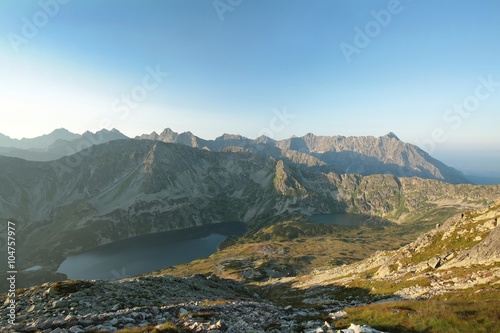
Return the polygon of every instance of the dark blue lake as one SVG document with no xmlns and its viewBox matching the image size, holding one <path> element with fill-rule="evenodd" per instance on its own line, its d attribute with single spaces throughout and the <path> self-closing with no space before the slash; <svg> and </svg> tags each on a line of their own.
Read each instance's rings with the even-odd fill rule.
<svg viewBox="0 0 500 333">
<path fill-rule="evenodd" d="M 167 267 L 185 263 L 208 256 L 216 252 L 219 244 L 225 240 L 228 235 L 242 235 L 246 230 L 246 224 L 237 222 L 229 222 L 206 226 L 140 236 L 100 246 L 77 255 L 68 257 L 59 267 L 58 272 L 64 273 L 71 279 L 82 279 L 86 280 L 97 279 L 109 280 L 142 274 Z"/>
</svg>

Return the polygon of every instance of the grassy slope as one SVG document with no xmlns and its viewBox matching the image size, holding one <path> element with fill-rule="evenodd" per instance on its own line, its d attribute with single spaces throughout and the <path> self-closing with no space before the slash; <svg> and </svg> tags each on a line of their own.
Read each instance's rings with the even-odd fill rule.
<svg viewBox="0 0 500 333">
<path fill-rule="evenodd" d="M 476 289 L 459 291 L 438 296 L 428 300 L 421 300 L 386 302 L 345 309 L 349 316 L 336 322 L 336 327 L 347 327 L 350 322 L 363 322 L 380 330 L 391 332 L 423 332 L 430 333 L 453 332 L 498 332 L 498 324 L 500 316 L 500 288 L 491 285 L 488 290 L 479 291 Z"/>
</svg>

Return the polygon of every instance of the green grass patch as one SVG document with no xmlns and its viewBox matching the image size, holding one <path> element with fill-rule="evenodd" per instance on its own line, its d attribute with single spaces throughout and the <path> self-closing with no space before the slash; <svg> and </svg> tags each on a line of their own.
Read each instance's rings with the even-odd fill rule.
<svg viewBox="0 0 500 333">
<path fill-rule="evenodd" d="M 481 297 L 477 299 L 470 295 L 469 299 L 463 299 L 460 294 L 453 296 L 448 295 L 449 298 L 428 300 L 389 302 L 369 305 L 360 307 L 346 309 L 347 317 L 335 322 L 336 328 L 346 328 L 353 322 L 364 323 L 382 331 L 393 332 L 408 332 L 412 333 L 419 332 L 432 333 L 455 332 L 498 332 L 498 326 L 500 315 L 500 295 L 497 291 L 489 294 L 487 298 Z"/>
<path fill-rule="evenodd" d="M 387 295 L 393 294 L 399 290 L 415 286 L 430 286 L 431 282 L 429 278 L 423 276 L 415 278 L 410 278 L 410 276 L 405 276 L 400 279 L 396 280 L 358 280 L 354 282 L 349 283 L 349 287 L 356 287 L 368 289 L 372 294 Z"/>
</svg>

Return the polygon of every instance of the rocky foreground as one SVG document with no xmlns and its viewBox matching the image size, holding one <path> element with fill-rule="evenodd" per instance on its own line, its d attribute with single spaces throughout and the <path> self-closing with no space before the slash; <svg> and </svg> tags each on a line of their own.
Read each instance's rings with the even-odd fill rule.
<svg viewBox="0 0 500 333">
<path fill-rule="evenodd" d="M 235 281 L 225 280 L 213 275 L 209 276 L 196 275 L 188 278 L 181 278 L 168 276 L 130 278 L 114 281 L 68 281 L 56 283 L 49 283 L 18 292 L 16 296 L 16 316 L 14 325 L 8 322 L 9 315 L 8 300 L 3 296 L 3 304 L 0 308 L 2 332 L 50 332 L 55 333 L 70 332 L 74 333 L 87 332 L 111 332 L 141 327 L 148 332 L 191 332 L 232 332 L 236 333 L 249 332 L 339 332 L 334 327 L 334 320 L 346 315 L 339 308 L 325 308 L 321 311 L 297 309 L 290 306 L 280 307 L 261 300 L 243 285 Z M 352 325 L 350 329 L 341 330 L 341 332 L 380 332 L 365 326 Z"/>
</svg>

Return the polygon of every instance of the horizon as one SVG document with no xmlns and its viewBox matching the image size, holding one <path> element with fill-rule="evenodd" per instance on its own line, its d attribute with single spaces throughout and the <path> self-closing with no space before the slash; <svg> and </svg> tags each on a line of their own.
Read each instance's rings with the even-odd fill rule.
<svg viewBox="0 0 500 333">
<path fill-rule="evenodd" d="M 236 133 L 252 139 L 264 135 L 277 140 L 306 134 L 379 137 L 394 131 L 403 142 L 415 144 L 432 155 L 457 149 L 500 151 L 500 133 L 496 128 L 500 120 L 500 65 L 497 60 L 499 54 L 500 23 L 496 18 L 500 3 L 491 0 L 478 3 L 446 1 L 435 4 L 393 0 L 353 4 L 346 1 L 318 1 L 313 7 L 306 1 L 236 1 L 234 6 L 218 7 L 211 1 L 146 1 L 72 2 L 65 0 L 41 0 L 35 3 L 0 3 L 1 36 L 0 43 L 0 108 L 4 117 L 0 125 L 0 132 L 12 138 L 35 137 L 48 133 L 54 128 L 65 128 L 74 133 L 115 128 L 130 137 L 171 127 L 178 133 L 190 131 L 201 137 L 212 139 L 224 133 Z"/>
</svg>

